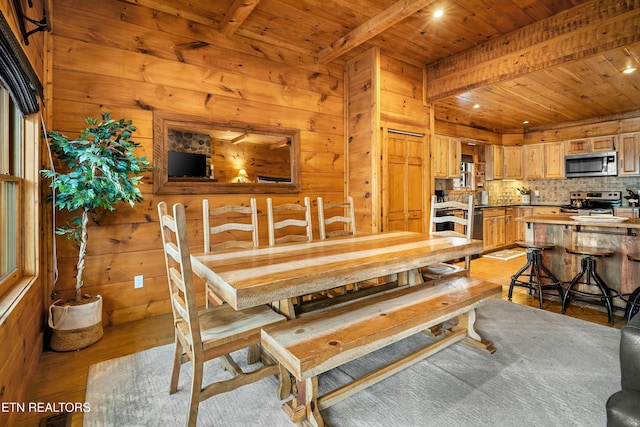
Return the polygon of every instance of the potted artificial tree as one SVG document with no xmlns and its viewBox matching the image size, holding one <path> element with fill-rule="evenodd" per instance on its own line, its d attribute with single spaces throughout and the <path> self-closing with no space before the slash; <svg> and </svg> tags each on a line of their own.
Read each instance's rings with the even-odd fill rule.
<svg viewBox="0 0 640 427">
<path fill-rule="evenodd" d="M 89 127 L 82 130 L 78 139 L 70 139 L 58 131 L 47 133 L 51 151 L 62 171 L 50 170 L 41 171 L 45 177 L 50 178 L 55 206 L 60 210 L 79 213 L 71 221 L 56 229 L 56 234 L 65 235 L 79 247 L 75 286 L 75 297 L 66 301 L 57 300 L 50 306 L 49 321 L 52 330 L 51 349 L 58 351 L 69 351 L 86 347 L 98 341 L 102 336 L 102 299 L 100 295 L 95 296 L 83 295 L 85 257 L 87 249 L 89 219 L 96 220 L 96 216 L 105 210 L 113 211 L 120 202 L 126 202 L 132 206 L 143 199 L 137 186 L 141 181 L 141 174 L 151 170 L 149 163 L 144 157 L 137 157 L 132 153 L 138 144 L 129 139 L 136 128 L 128 121 L 111 119 L 109 113 L 104 113 L 101 120 L 90 118 L 85 119 Z"/>
</svg>

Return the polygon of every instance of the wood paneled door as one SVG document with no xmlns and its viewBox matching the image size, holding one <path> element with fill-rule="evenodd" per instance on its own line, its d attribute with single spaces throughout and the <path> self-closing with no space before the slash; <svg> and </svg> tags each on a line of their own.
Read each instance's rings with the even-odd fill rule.
<svg viewBox="0 0 640 427">
<path fill-rule="evenodd" d="M 387 129 L 383 129 L 383 151 L 382 174 L 383 178 L 382 195 L 383 204 L 382 215 L 382 231 L 405 231 L 426 232 L 426 206 L 425 195 L 430 193 L 427 182 L 424 159 L 428 159 L 426 136 L 410 133 L 401 133 Z"/>
</svg>

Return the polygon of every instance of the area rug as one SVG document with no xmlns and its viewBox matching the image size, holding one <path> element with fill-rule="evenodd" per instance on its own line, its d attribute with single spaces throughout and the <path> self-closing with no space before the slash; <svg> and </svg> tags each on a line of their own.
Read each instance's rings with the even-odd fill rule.
<svg viewBox="0 0 640 427">
<path fill-rule="evenodd" d="M 501 300 L 496 300 L 479 307 L 476 329 L 498 349 L 493 355 L 458 343 L 323 411 L 323 420 L 333 427 L 388 426 L 560 426 L 606 426 L 605 402 L 609 396 L 620 388 L 619 347 L 620 330 Z M 86 398 L 92 410 L 84 414 L 84 426 L 180 426 L 186 423 L 190 366 L 183 366 L 178 393 L 168 394 L 172 344 L 90 366 Z M 200 404 L 198 426 L 293 426 L 284 413 L 276 396 L 276 378 L 267 378 L 232 392 L 213 397 Z M 402 355 L 432 339 L 421 333 L 328 372 L 318 379 L 321 393 Z M 215 360 L 205 366 L 207 380 L 225 375 Z"/>
<path fill-rule="evenodd" d="M 510 249 L 501 250 L 496 252 L 486 254 L 481 256 L 486 258 L 506 261 L 522 256 L 526 255 L 526 251 L 514 250 Z"/>
</svg>

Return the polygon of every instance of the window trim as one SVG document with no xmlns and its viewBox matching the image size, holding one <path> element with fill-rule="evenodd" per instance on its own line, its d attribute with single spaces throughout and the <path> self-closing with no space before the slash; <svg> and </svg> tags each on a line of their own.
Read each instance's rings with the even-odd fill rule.
<svg viewBox="0 0 640 427">
<path fill-rule="evenodd" d="M 39 200 L 40 169 L 39 142 L 40 130 L 39 126 L 40 118 L 38 114 L 22 115 L 20 146 L 22 152 L 20 169 L 22 177 L 17 177 L 4 175 L 2 180 L 10 180 L 19 182 L 16 196 L 17 202 L 17 216 L 16 235 L 21 237 L 16 242 L 16 269 L 0 283 L 0 308 L 6 305 L 11 308 L 12 302 L 5 300 L 15 294 L 21 284 L 33 283 L 39 275 L 41 257 L 39 252 L 40 248 L 40 211 Z M 3 314 L 0 309 L 0 318 Z"/>
</svg>

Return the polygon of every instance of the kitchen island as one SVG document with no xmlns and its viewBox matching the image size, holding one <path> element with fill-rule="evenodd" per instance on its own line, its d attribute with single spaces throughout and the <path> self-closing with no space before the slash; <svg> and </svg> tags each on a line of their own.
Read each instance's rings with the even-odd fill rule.
<svg viewBox="0 0 640 427">
<path fill-rule="evenodd" d="M 518 220 L 526 223 L 526 240 L 530 242 L 550 244 L 554 245 L 554 250 L 544 251 L 543 261 L 559 280 L 566 282 L 570 281 L 580 269 L 580 257 L 566 253 L 565 248 L 580 246 L 613 250 L 615 254 L 611 257 L 597 259 L 597 272 L 609 287 L 622 294 L 629 294 L 640 285 L 640 263 L 630 261 L 626 258 L 628 253 L 640 254 L 640 219 L 635 218 L 605 217 L 583 217 L 563 215 L 535 215 L 518 218 Z M 617 297 L 613 303 L 619 307 L 624 307 L 626 303 Z"/>
</svg>

